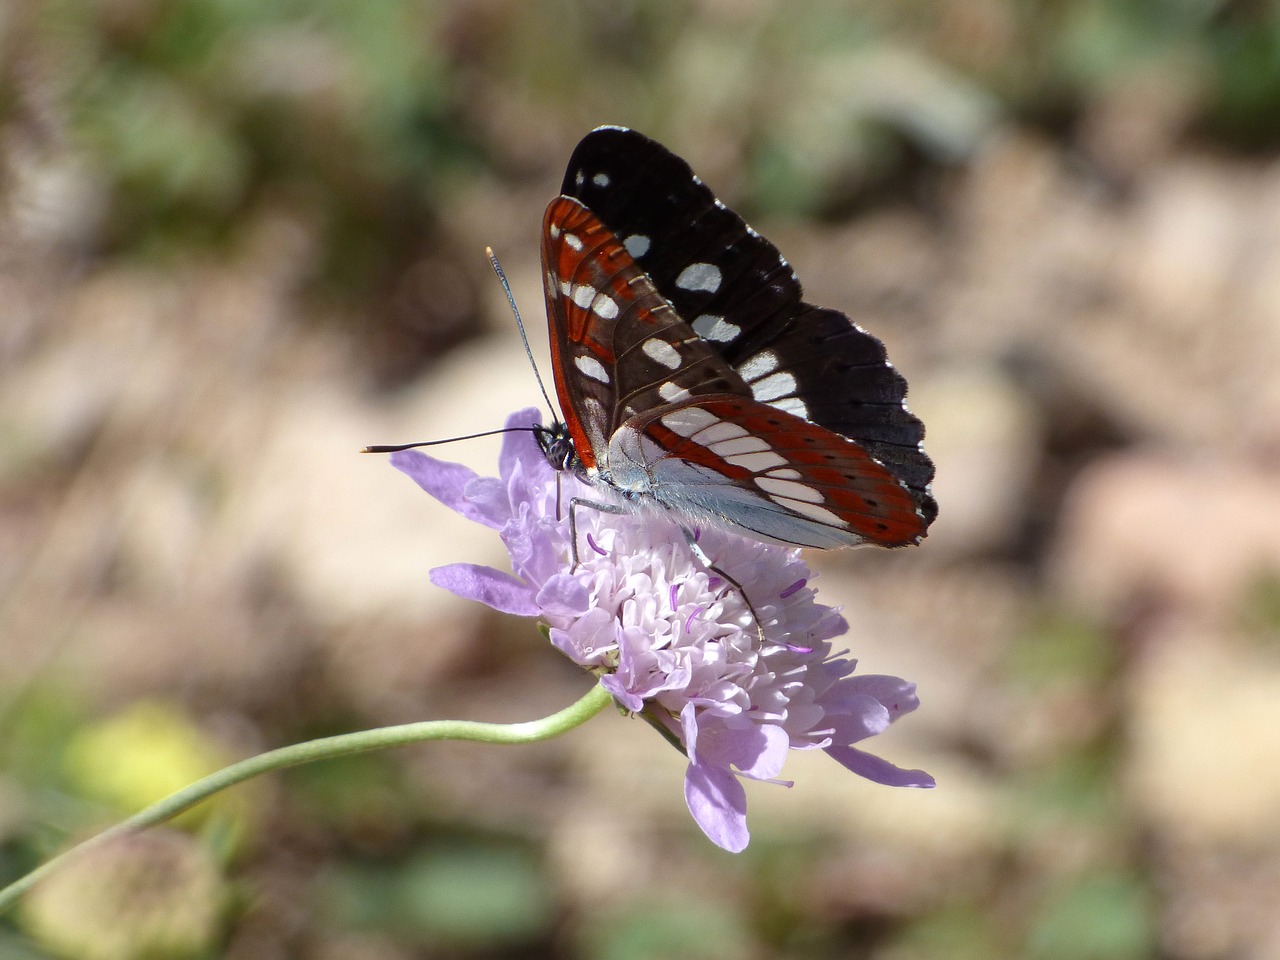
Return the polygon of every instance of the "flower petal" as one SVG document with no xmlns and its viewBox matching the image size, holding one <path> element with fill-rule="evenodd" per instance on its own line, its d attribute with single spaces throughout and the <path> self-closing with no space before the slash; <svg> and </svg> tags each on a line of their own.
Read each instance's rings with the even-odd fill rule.
<svg viewBox="0 0 1280 960">
<path fill-rule="evenodd" d="M 549 616 L 577 617 L 587 612 L 590 607 L 590 596 L 587 586 L 577 578 L 567 574 L 558 574 L 550 578 L 537 593 L 537 602 L 542 611 Z"/>
<path fill-rule="evenodd" d="M 865 778 L 884 785 L 904 787 L 932 788 L 937 784 L 932 776 L 921 770 L 910 770 L 899 767 L 881 758 L 852 747 L 832 745 L 826 748 L 825 752 L 853 772 Z"/>
<path fill-rule="evenodd" d="M 477 478 L 476 474 L 464 465 L 437 460 L 415 449 L 392 453 L 389 458 L 391 465 L 411 478 L 425 491 L 456 512 L 469 519 L 496 529 L 502 525 L 492 521 L 463 495 L 468 483 Z"/>
<path fill-rule="evenodd" d="M 626 689 L 617 673 L 609 673 L 600 678 L 600 685 L 608 691 L 623 709 L 633 713 L 638 713 L 644 708 L 644 699 Z"/>
<path fill-rule="evenodd" d="M 500 530 L 512 517 L 512 507 L 505 484 L 498 478 L 486 477 L 476 477 L 466 483 L 463 492 L 465 498 L 471 505 L 476 514 L 473 518 L 487 526 Z"/>
<path fill-rule="evenodd" d="M 750 740 L 750 752 L 735 757 L 734 762 L 743 775 L 753 779 L 766 780 L 778 777 L 784 765 L 790 745 L 790 739 L 787 733 L 782 727 L 772 724 L 751 724 L 758 734 Z"/>
<path fill-rule="evenodd" d="M 512 432 L 504 435 L 499 456 L 499 475 L 504 478 L 510 477 L 517 463 L 523 463 L 527 468 L 538 462 L 546 466 L 546 460 L 537 444 L 530 442 L 531 437 L 522 430 L 542 424 L 541 412 L 536 408 L 526 408 L 510 414 L 505 423 L 505 429 L 520 432 Z"/>
<path fill-rule="evenodd" d="M 593 668 L 601 664 L 602 660 L 616 648 L 616 621 L 610 611 L 599 607 L 594 607 L 571 623 L 566 629 L 553 626 L 550 637 L 553 644 L 575 662 L 585 667 Z"/>
<path fill-rule="evenodd" d="M 744 786 L 727 768 L 691 763 L 686 771 L 685 792 L 686 803 L 695 821 L 711 841 L 729 852 L 741 852 L 749 843 L 749 833 L 746 823 L 746 796 Z"/>
<path fill-rule="evenodd" d="M 835 744 L 852 744 L 884 732 L 892 722 L 892 715 L 880 701 L 870 696 L 856 695 L 845 700 L 841 707 L 828 706 L 826 720 L 832 730 L 831 739 Z"/>
<path fill-rule="evenodd" d="M 511 575 L 486 566 L 467 563 L 456 563 L 431 569 L 429 576 L 432 583 L 467 599 L 477 600 L 501 612 L 524 616 L 536 616 L 539 612 L 533 588 L 523 581 Z"/>
<path fill-rule="evenodd" d="M 849 689 L 857 693 L 874 697 L 888 710 L 893 720 L 918 708 L 919 702 L 915 684 L 892 675 L 855 675 L 845 681 Z"/>
</svg>

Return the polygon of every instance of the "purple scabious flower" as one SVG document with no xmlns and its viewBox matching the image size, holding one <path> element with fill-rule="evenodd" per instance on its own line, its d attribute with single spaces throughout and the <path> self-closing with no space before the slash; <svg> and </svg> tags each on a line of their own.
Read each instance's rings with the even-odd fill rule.
<svg viewBox="0 0 1280 960">
<path fill-rule="evenodd" d="M 695 821 L 714 843 L 736 853 L 747 846 L 745 778 L 791 784 L 778 779 L 789 749 L 822 749 L 856 774 L 887 785 L 931 787 L 934 779 L 922 771 L 902 769 L 855 747 L 919 705 L 914 684 L 889 676 L 853 676 L 856 662 L 833 653 L 831 640 L 848 630 L 837 610 L 816 602 L 809 571 L 797 549 L 757 542 L 722 530 L 701 529 L 697 543 L 714 564 L 740 583 L 760 618 L 764 644 L 743 596 L 694 556 L 677 521 L 660 510 L 615 514 L 584 507 L 577 509 L 578 565 L 573 565 L 568 516 L 570 498 L 600 496 L 568 473 L 557 476 L 531 434 L 519 431 L 505 435 L 497 477 L 481 477 L 462 465 L 439 461 L 415 450 L 393 453 L 391 463 L 452 510 L 498 531 L 509 553 L 513 573 L 473 564 L 450 564 L 430 571 L 432 583 L 505 612 L 545 619 L 553 645 L 593 674 L 623 708 L 643 715 L 681 745 L 688 759 L 684 795 Z M 525 429 L 541 422 L 537 409 L 513 413 L 506 426 Z"/>
</svg>

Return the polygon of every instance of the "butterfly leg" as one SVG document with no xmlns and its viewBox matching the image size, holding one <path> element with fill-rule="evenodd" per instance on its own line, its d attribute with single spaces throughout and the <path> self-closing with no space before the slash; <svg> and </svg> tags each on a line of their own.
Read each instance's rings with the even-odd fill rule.
<svg viewBox="0 0 1280 960">
<path fill-rule="evenodd" d="M 762 645 L 766 640 L 763 628 L 761 618 L 742 585 L 734 578 L 722 569 L 714 564 L 698 543 L 695 534 L 685 527 L 683 531 L 688 546 L 693 554 L 706 569 L 724 580 L 738 592 L 749 611 L 756 626 L 759 641 Z"/>
</svg>

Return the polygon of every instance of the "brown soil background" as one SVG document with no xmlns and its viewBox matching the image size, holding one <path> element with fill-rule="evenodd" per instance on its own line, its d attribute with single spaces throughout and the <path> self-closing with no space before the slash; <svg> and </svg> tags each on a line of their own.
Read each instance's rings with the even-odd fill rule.
<svg viewBox="0 0 1280 960">
<path fill-rule="evenodd" d="M 246 833 L 224 867 L 239 893 L 219 924 L 214 956 L 377 960 L 425 957 L 1280 957 L 1280 164 L 1273 149 L 1241 148 L 1199 127 L 1203 102 L 1176 66 L 1145 63 L 1076 97 L 1065 122 L 946 85 L 965 70 L 963 26 L 991 64 L 1021 53 L 1004 5 L 945 5 L 861 53 L 769 46 L 787 11 L 760 3 L 652 7 L 668 55 L 621 78 L 606 65 L 643 4 L 575 59 L 598 6 L 527 10 L 501 3 L 449 5 L 420 44 L 444 51 L 455 122 L 483 155 L 430 193 L 433 217 L 403 242 L 383 231 L 385 277 L 360 299 L 315 293 L 330 236 L 296 197 L 264 191 L 236 213 L 220 242 L 131 247 L 113 234 L 117 186 L 79 134 L 64 56 L 35 14 L 7 21 L 9 104 L 0 122 L 0 699 L 10 739 L 40 731 L 29 704 L 55 702 L 67 734 L 39 734 L 51 748 L 140 703 L 167 703 L 231 757 L 326 733 L 427 718 L 529 720 L 573 701 L 588 685 L 529 624 L 493 615 L 432 588 L 426 570 L 456 559 L 503 563 L 497 538 L 452 516 L 361 445 L 483 431 L 539 397 L 483 247 L 502 256 L 546 375 L 536 229 L 575 139 L 597 122 L 632 124 L 668 144 L 787 254 L 815 302 L 841 307 L 885 340 L 928 432 L 941 517 L 920 549 L 813 556 L 824 600 L 843 605 L 861 668 L 916 680 L 923 706 L 874 744 L 886 757 L 936 774 L 936 791 L 895 791 L 853 779 L 823 757 L 793 756 L 794 789 L 749 785 L 752 848 L 738 859 L 712 848 L 691 825 L 681 797 L 683 761 L 641 723 L 608 713 L 561 740 L 527 749 L 428 744 L 325 774 L 277 777 L 249 794 Z M 487 880 L 468 895 L 479 917 L 464 935 L 433 925 L 431 897 L 400 913 L 367 907 L 415 884 L 404 871 L 448 852 L 464 891 L 470 865 L 514 848 L 531 864 L 540 906 L 508 936 L 486 920 Z M 0 768 L 0 831 L 13 867 L 124 811 L 83 801 L 62 759 L 45 755 L 46 772 Z M 955 156 L 913 153 L 886 176 L 859 173 L 841 133 L 869 100 L 884 115 L 964 127 Z M 749 173 L 770 136 L 823 167 L 830 205 L 800 215 L 762 200 Z M 156 4 L 116 3 L 95 36 L 155 26 Z M 319 56 L 297 110 L 315 112 L 346 79 Z M 496 442 L 449 447 L 448 456 L 492 473 Z M 43 957 L 20 923 L 0 943 Z"/>
</svg>

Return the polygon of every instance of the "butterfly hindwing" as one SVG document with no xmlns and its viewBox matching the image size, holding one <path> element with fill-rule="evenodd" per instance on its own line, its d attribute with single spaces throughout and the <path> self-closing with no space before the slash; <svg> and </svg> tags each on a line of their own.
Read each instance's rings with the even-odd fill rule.
<svg viewBox="0 0 1280 960">
<path fill-rule="evenodd" d="M 869 541 L 892 547 L 917 541 L 922 521 L 912 494 L 860 445 L 826 429 L 746 396 L 706 397 L 663 408 L 623 429 L 638 431 L 641 442 L 614 440 L 610 448 L 610 467 L 619 478 L 640 466 L 659 501 L 712 523 L 726 519 L 762 539 L 819 547 L 847 546 Z M 639 459 L 640 464 L 621 464 L 619 454 Z"/>
</svg>

